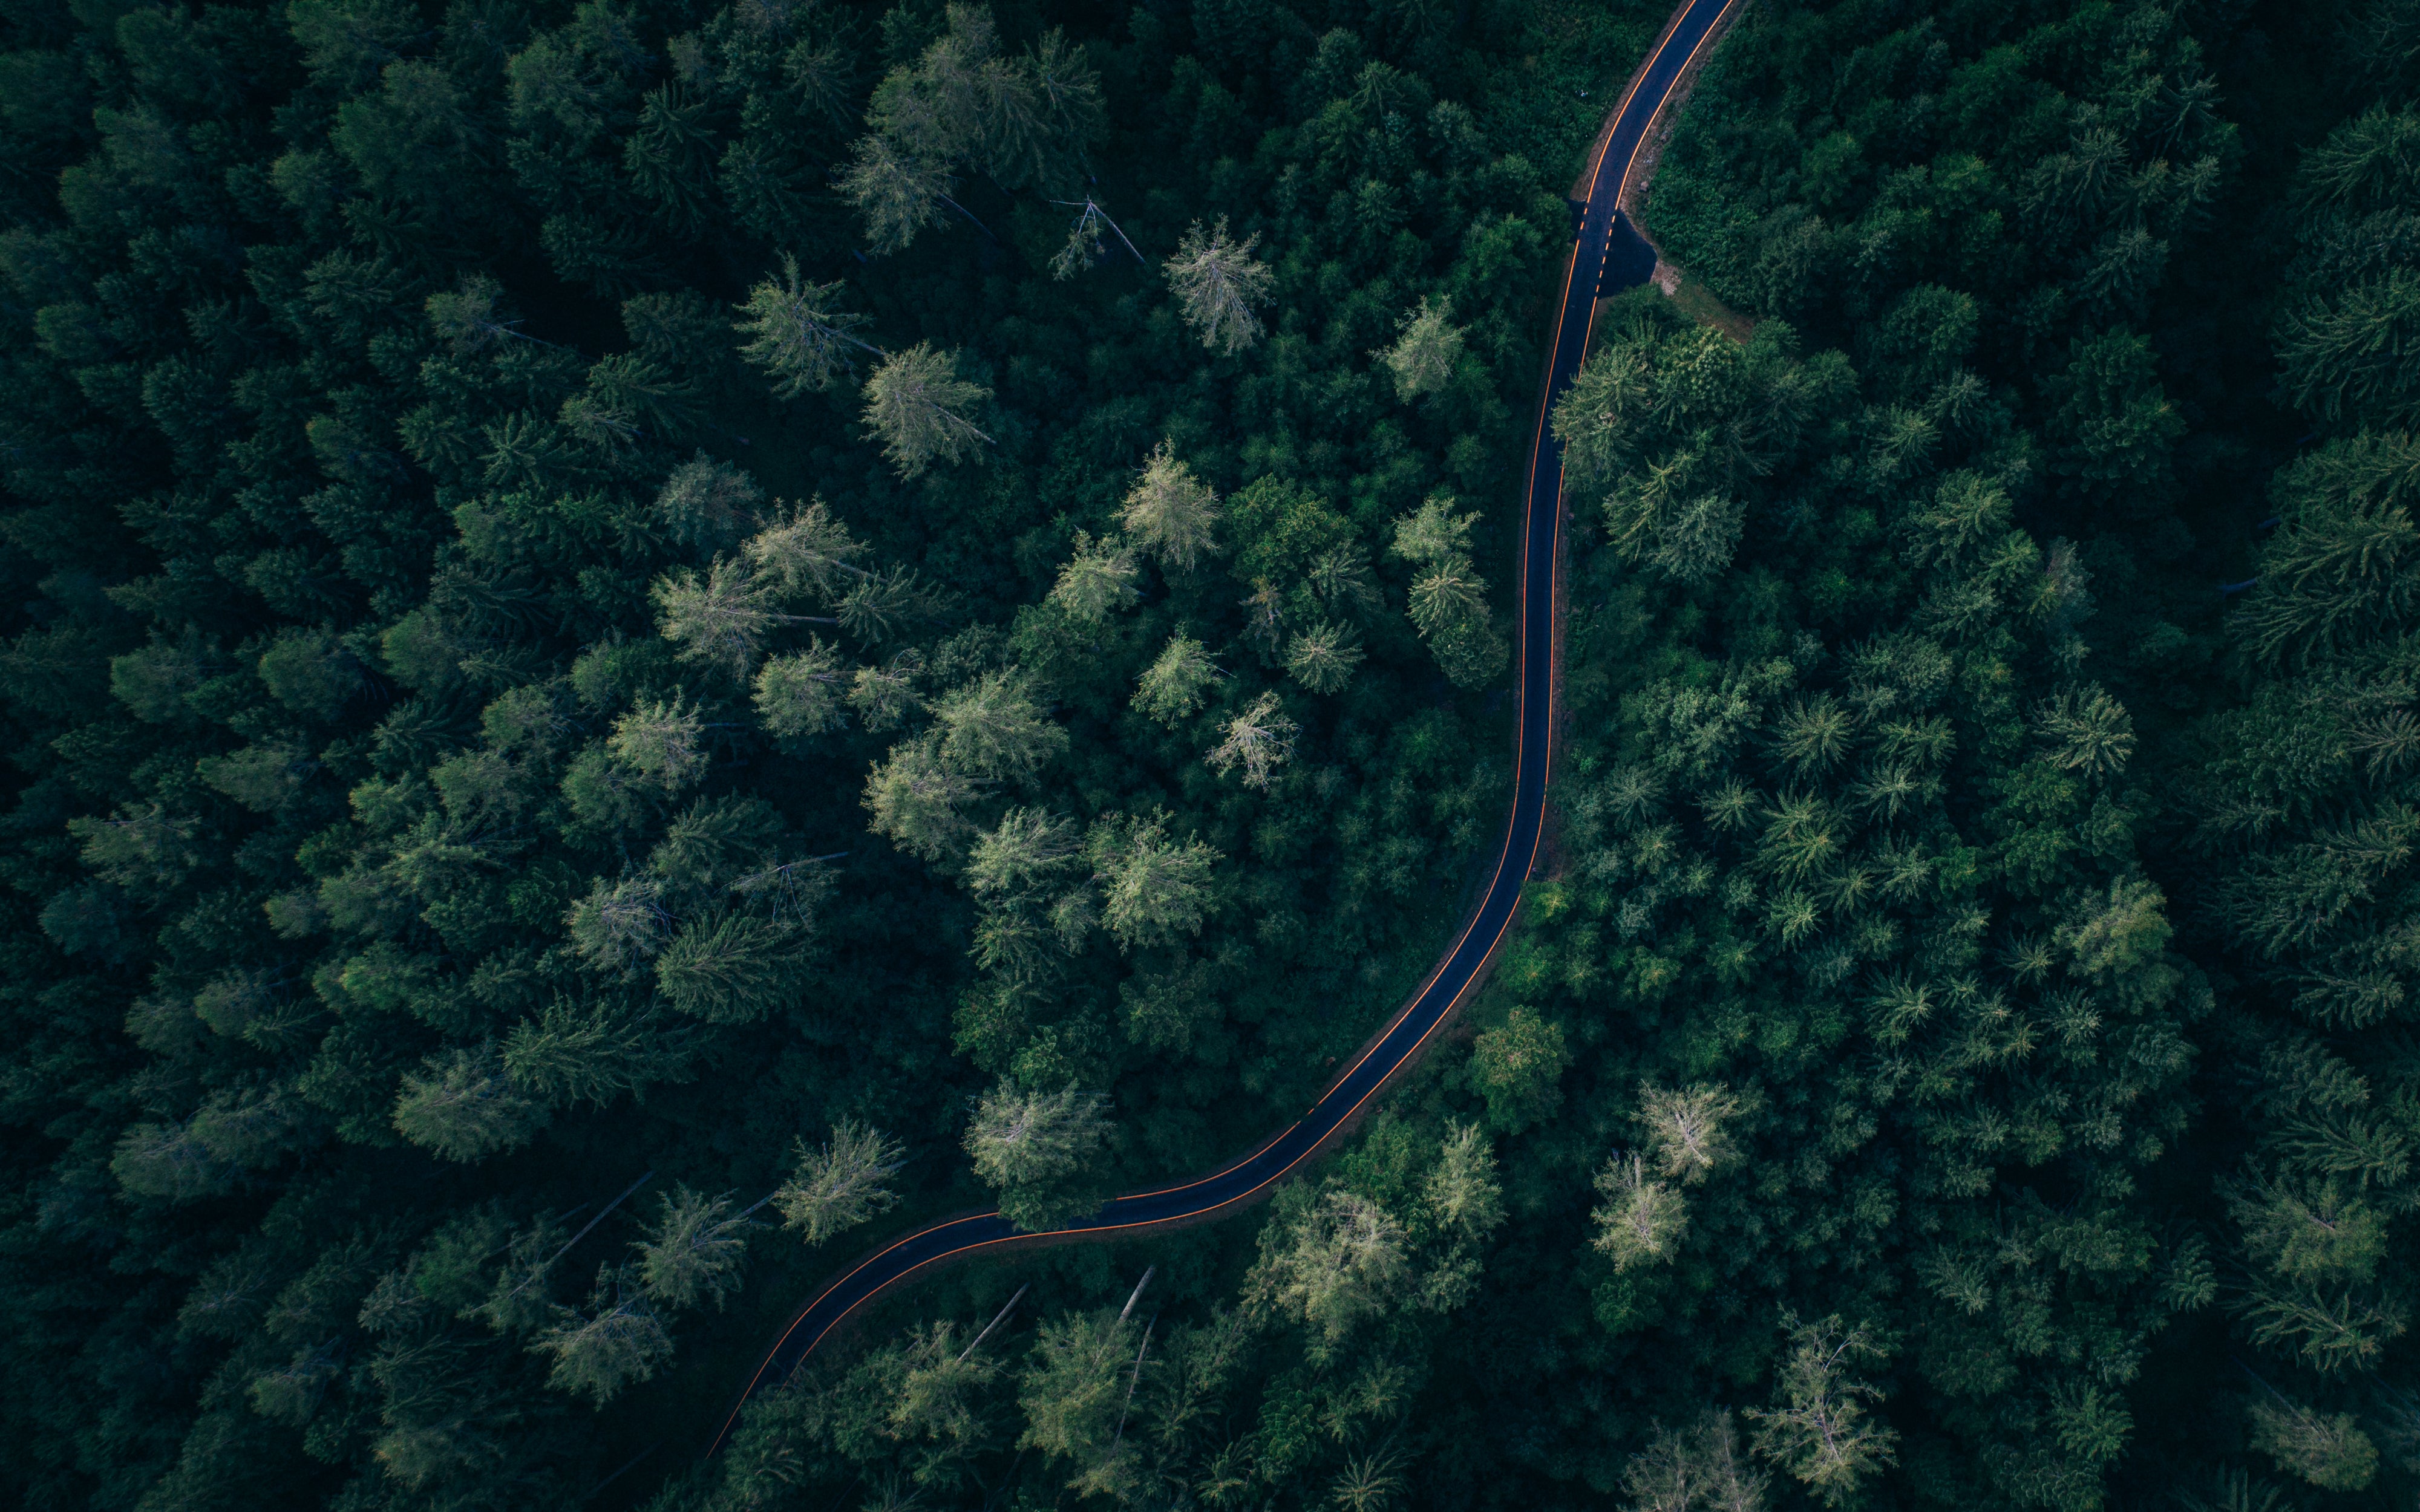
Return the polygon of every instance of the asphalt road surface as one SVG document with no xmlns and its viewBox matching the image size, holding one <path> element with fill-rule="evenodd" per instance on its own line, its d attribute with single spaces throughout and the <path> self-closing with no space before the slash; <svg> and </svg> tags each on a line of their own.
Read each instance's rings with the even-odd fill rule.
<svg viewBox="0 0 2420 1512">
<path fill-rule="evenodd" d="M 1648 64 L 1617 109 L 1590 173 L 1587 200 L 1556 315 L 1552 359 L 1542 394 L 1524 504 L 1517 674 L 1520 702 L 1514 796 L 1507 830 L 1485 895 L 1459 937 L 1421 989 L 1299 1119 L 1238 1162 L 1182 1184 L 1118 1196 L 1094 1216 L 1046 1234 L 1028 1234 L 992 1211 L 958 1217 L 902 1237 L 825 1285 L 788 1323 L 717 1435 L 715 1449 L 727 1438 L 748 1398 L 785 1379 L 836 1325 L 879 1294 L 948 1259 L 1019 1242 L 1104 1234 L 1208 1216 L 1254 1197 L 1293 1172 L 1352 1119 L 1393 1074 L 1416 1057 L 1473 985 L 1507 929 L 1538 850 L 1551 764 L 1561 459 L 1545 428 L 1553 407 L 1573 381 L 1586 354 L 1609 246 L 1634 236 L 1625 224 L 1616 232 L 1617 202 L 1653 116 L 1736 0 L 1689 0 L 1671 20 Z"/>
</svg>

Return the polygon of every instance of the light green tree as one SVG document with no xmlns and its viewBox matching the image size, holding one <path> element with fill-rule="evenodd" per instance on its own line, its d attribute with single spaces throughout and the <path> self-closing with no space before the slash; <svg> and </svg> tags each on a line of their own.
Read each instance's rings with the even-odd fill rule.
<svg viewBox="0 0 2420 1512">
<path fill-rule="evenodd" d="M 1755 1470 L 1742 1451 L 1730 1412 L 1712 1407 L 1680 1433 L 1654 1422 L 1647 1447 L 1628 1458 L 1621 1483 L 1628 1500 L 1623 1512 L 1763 1512 L 1767 1477 Z"/>
<path fill-rule="evenodd" d="M 1502 1222 L 1504 1211 L 1494 1148 L 1479 1125 L 1450 1122 L 1440 1147 L 1438 1163 L 1422 1184 L 1422 1198 L 1438 1223 L 1469 1238 L 1482 1237 Z"/>
<path fill-rule="evenodd" d="M 801 1232 L 809 1244 L 817 1244 L 895 1206 L 899 1198 L 888 1182 L 904 1165 L 904 1147 L 869 1126 L 846 1119 L 833 1126 L 829 1141 L 819 1149 L 810 1149 L 802 1138 L 796 1144 L 794 1171 L 774 1193 L 771 1203 L 783 1218 L 785 1227 Z"/>
<path fill-rule="evenodd" d="M 1465 331 L 1450 323 L 1451 304 L 1449 299 L 1425 297 L 1400 319 L 1398 340 L 1377 355 L 1393 378 L 1399 396 L 1408 401 L 1440 390 L 1450 380 L 1464 347 Z"/>
<path fill-rule="evenodd" d="M 650 592 L 659 611 L 659 633 L 678 647 L 681 658 L 724 669 L 737 678 L 745 678 L 757 661 L 768 632 L 796 619 L 773 609 L 768 592 L 742 563 L 718 558 L 703 581 L 693 570 L 680 569 L 657 580 Z"/>
<path fill-rule="evenodd" d="M 2376 1477 L 2381 1458 L 2376 1444 L 2350 1413 L 2322 1413 L 2266 1391 L 2249 1404 L 2252 1446 L 2316 1487 L 2334 1492 L 2356 1492 L 2367 1489 Z"/>
<path fill-rule="evenodd" d="M 547 1120 L 547 1109 L 512 1084 L 496 1045 L 487 1044 L 474 1049 L 458 1047 L 426 1059 L 423 1071 L 403 1075 L 392 1117 L 393 1126 L 407 1139 L 450 1161 L 470 1162 L 525 1144 Z"/>
<path fill-rule="evenodd" d="M 1152 451 L 1139 478 L 1125 498 L 1119 520 L 1131 540 L 1169 570 L 1187 570 L 1216 550 L 1215 533 L 1219 515 L 1218 495 L 1174 455 L 1173 442 L 1164 440 Z"/>
<path fill-rule="evenodd" d="M 700 744 L 705 723 L 698 711 L 676 694 L 671 699 L 645 699 L 617 719 L 605 747 L 611 758 L 663 793 L 677 793 L 704 774 L 706 759 Z"/>
<path fill-rule="evenodd" d="M 1182 935 L 1198 933 L 1211 905 L 1212 872 L 1219 853 L 1198 838 L 1180 842 L 1167 837 L 1165 814 L 1145 820 L 1126 815 L 1106 815 L 1091 827 L 1086 848 L 1104 895 L 1101 922 L 1126 950 L 1168 943 Z"/>
<path fill-rule="evenodd" d="M 785 594 L 809 594 L 827 601 L 836 598 L 852 584 L 870 576 L 856 561 L 867 552 L 819 495 L 802 506 L 786 509 L 745 543 L 743 552 L 769 590 Z"/>
<path fill-rule="evenodd" d="M 584 1309 L 554 1308 L 554 1319 L 530 1343 L 531 1351 L 553 1360 L 547 1384 L 558 1390 L 584 1396 L 600 1408 L 629 1386 L 650 1379 L 673 1354 L 673 1342 L 660 1319 L 617 1268 L 602 1268 Z"/>
<path fill-rule="evenodd" d="M 1472 1083 L 1488 1103 L 1490 1123 L 1500 1133 L 1513 1134 L 1552 1114 L 1561 1102 L 1560 1078 L 1572 1060 L 1561 1026 L 1525 1006 L 1514 1006 L 1502 1025 L 1485 1029 L 1475 1037 L 1470 1070 Z"/>
<path fill-rule="evenodd" d="M 857 207 L 866 221 L 869 250 L 878 255 L 901 251 L 952 202 L 948 194 L 957 185 L 944 162 L 923 158 L 880 136 L 868 135 L 853 145 L 851 162 L 834 182 L 842 195 Z"/>
<path fill-rule="evenodd" d="M 1049 719 L 1034 697 L 1031 681 L 1012 670 L 988 673 L 947 691 L 933 705 L 940 761 L 951 769 L 977 779 L 1026 780 L 1065 750 L 1069 740 L 1063 728 Z"/>
<path fill-rule="evenodd" d="M 1616 1154 L 1599 1173 L 1594 1183 L 1602 1199 L 1591 1214 L 1597 1232 L 1591 1246 L 1611 1258 L 1618 1272 L 1668 1261 L 1687 1226 L 1686 1206 L 1680 1193 L 1647 1173 L 1639 1156 Z"/>
<path fill-rule="evenodd" d="M 1172 727 L 1202 706 L 1208 691 L 1219 675 L 1202 642 L 1181 630 L 1172 636 L 1158 656 L 1139 680 L 1133 706 L 1159 724 Z"/>
<path fill-rule="evenodd" d="M 572 949 L 586 963 L 603 970 L 617 970 L 658 953 L 670 938 L 676 921 L 662 902 L 662 884 L 651 878 L 627 877 L 615 880 L 598 879 L 588 893 L 564 916 Z"/>
<path fill-rule="evenodd" d="M 961 855 L 975 827 L 963 812 L 981 792 L 976 780 L 941 759 L 939 739 L 930 734 L 899 745 L 870 773 L 862 801 L 873 816 L 870 827 L 929 862 L 954 859 Z"/>
<path fill-rule="evenodd" d="M 752 286 L 734 329 L 750 339 L 739 348 L 742 358 L 768 371 L 777 398 L 795 398 L 806 393 L 828 390 L 852 368 L 851 350 L 881 355 L 881 351 L 852 333 L 869 324 L 872 317 L 845 310 L 841 303 L 845 285 L 839 282 L 822 285 L 802 282 L 795 255 L 783 253 L 781 279 L 768 278 Z"/>
<path fill-rule="evenodd" d="M 651 513 L 673 539 L 702 549 L 714 550 L 728 545 L 747 530 L 766 501 L 764 491 L 747 472 L 700 453 L 693 459 L 672 470 L 651 506 Z"/>
<path fill-rule="evenodd" d="M 1139 598 L 1137 567 L 1133 551 L 1115 536 L 1094 537 L 1079 530 L 1075 537 L 1073 557 L 1062 569 L 1047 601 L 1081 625 L 1095 625 L 1105 623 L 1111 614 L 1132 606 Z"/>
<path fill-rule="evenodd" d="M 1810 1323 L 1785 1309 L 1781 1325 L 1789 1335 L 1789 1352 L 1778 1370 L 1772 1409 L 1749 1409 L 1744 1413 L 1753 1427 L 1753 1452 L 1792 1474 L 1828 1507 L 1854 1502 L 1862 1481 L 1896 1462 L 1897 1430 L 1870 1420 L 1868 1405 L 1883 1394 L 1861 1376 L 1863 1368 L 1887 1360 L 1888 1351 L 1869 1325 L 1845 1326 L 1837 1315 Z"/>
<path fill-rule="evenodd" d="M 736 1205 L 730 1194 L 710 1198 L 678 1183 L 673 1192 L 659 1196 L 658 1214 L 636 1243 L 639 1281 L 649 1300 L 662 1307 L 684 1309 L 709 1303 L 719 1311 L 741 1284 L 749 1220 L 734 1211 Z"/>
<path fill-rule="evenodd" d="M 1128 1315 L 1105 1308 L 1043 1321 L 1017 1394 L 1028 1423 L 1018 1447 L 1039 1449 L 1055 1459 L 1074 1461 L 1078 1482 L 1102 1479 L 1098 1472 L 1114 1452 L 1133 1396 L 1133 1377 L 1140 1371 L 1143 1327 Z"/>
<path fill-rule="evenodd" d="M 884 453 L 904 479 L 918 478 L 936 463 L 955 464 L 976 455 L 993 439 L 974 424 L 969 413 L 991 396 L 989 389 L 959 376 L 956 354 L 922 343 L 885 358 L 867 382 L 863 417 L 868 432 L 881 440 Z"/>
<path fill-rule="evenodd" d="M 1259 1257 L 1246 1280 L 1244 1293 L 1249 1306 L 1302 1322 L 1320 1341 L 1332 1347 L 1363 1320 L 1386 1311 L 1408 1285 L 1411 1269 L 1403 1224 L 1375 1200 L 1340 1185 L 1330 1184 L 1315 1190 L 1298 1184 L 1281 1195 L 1276 1214 L 1261 1233 Z"/>
<path fill-rule="evenodd" d="M 767 732 L 780 738 L 795 738 L 825 733 L 844 725 L 843 702 L 854 689 L 853 678 L 838 648 L 812 637 L 808 648 L 772 657 L 758 671 L 752 685 L 752 702 Z"/>
<path fill-rule="evenodd" d="M 1233 241 L 1223 216 L 1206 236 L 1198 221 L 1183 236 L 1176 255 L 1166 261 L 1163 271 L 1178 301 L 1181 314 L 1205 346 L 1231 357 L 1255 344 L 1263 329 L 1253 307 L 1266 301 L 1274 279 L 1271 270 L 1251 255 L 1259 239 L 1257 233 L 1239 243 Z"/>
<path fill-rule="evenodd" d="M 1311 692 L 1333 694 L 1347 686 L 1365 654 L 1346 627 L 1331 623 L 1324 623 L 1295 636 L 1287 650 L 1283 661 L 1288 673 Z"/>
<path fill-rule="evenodd" d="M 751 1023 L 790 1001 L 796 992 L 795 970 L 801 942 L 798 926 L 741 913 L 724 913 L 693 919 L 656 958 L 655 976 L 665 1001 L 679 1011 L 717 1024 Z"/>
<path fill-rule="evenodd" d="M 978 896 L 1027 893 L 1071 870 L 1085 850 L 1073 821 L 1033 808 L 1010 808 L 996 826 L 974 842 L 965 878 L 968 887 Z"/>
<path fill-rule="evenodd" d="M 1639 1106 L 1632 1117 L 1641 1126 L 1646 1146 L 1661 1177 L 1694 1185 L 1738 1155 L 1727 1129 L 1744 1109 L 1744 1102 L 1722 1084 L 1696 1084 L 1681 1090 L 1664 1089 L 1643 1082 L 1638 1088 Z"/>
<path fill-rule="evenodd" d="M 963 1140 L 979 1178 L 998 1193 L 1002 1215 L 1020 1227 L 1037 1233 L 1096 1209 L 1105 1194 L 1102 1182 L 1110 1126 L 1105 1111 L 1106 1098 L 1070 1086 L 1055 1092 L 1032 1092 L 1005 1079 L 979 1098 Z"/>
<path fill-rule="evenodd" d="M 1245 786 L 1266 790 L 1277 768 L 1291 759 L 1300 727 L 1285 714 L 1277 693 L 1265 691 L 1220 727 L 1221 740 L 1205 756 L 1208 766 L 1222 775 L 1240 766 Z"/>
</svg>

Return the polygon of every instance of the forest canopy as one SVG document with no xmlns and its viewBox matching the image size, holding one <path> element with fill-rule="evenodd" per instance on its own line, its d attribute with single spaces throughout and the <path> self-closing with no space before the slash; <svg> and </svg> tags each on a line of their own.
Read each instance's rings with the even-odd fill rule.
<svg viewBox="0 0 2420 1512">
<path fill-rule="evenodd" d="M 1132 8 L 827 0 L 298 0 L 263 4 L 0 3 L 0 1491 L 35 1509 L 982 1506 L 2347 1508 L 2408 1504 L 2420 1483 L 2414 1276 L 2420 536 L 2414 530 L 2420 8 L 2402 0 L 1744 5 L 1666 121 L 1634 212 L 1660 255 L 1655 283 L 1608 300 L 1546 435 L 1565 458 L 1563 640 L 1550 841 L 1483 991 L 1335 1153 L 1221 1223 L 959 1264 L 897 1292 L 723 1425 L 785 1319 L 866 1245 L 954 1211 L 1047 1227 L 1199 1172 L 1285 1127 L 1452 942 L 1510 805 L 1516 524 L 1577 171 L 1667 14 L 1658 0 L 1165 0 Z"/>
</svg>

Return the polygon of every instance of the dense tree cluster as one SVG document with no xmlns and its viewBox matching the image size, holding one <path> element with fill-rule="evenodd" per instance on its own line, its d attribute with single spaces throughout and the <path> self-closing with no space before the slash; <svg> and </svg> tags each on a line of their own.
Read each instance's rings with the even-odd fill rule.
<svg viewBox="0 0 2420 1512">
<path fill-rule="evenodd" d="M 697 1460 L 784 1318 L 886 1226 L 988 1206 L 1032 1228 L 1195 1173 L 1280 1128 L 1433 962 L 1503 809 L 1513 517 L 1575 169 L 1663 8 L 1205 0 L 1140 6 L 13 0 L 0 8 L 0 575 L 1 876 L 2 1492 L 33 1508 L 1038 1505 L 2221 1508 L 2399 1505 L 2420 1486 L 2413 1273 L 2420 540 L 2411 517 L 2420 393 L 2420 10 L 2403 0 L 1961 0 L 1926 8 L 1775 0 L 1744 9 L 1681 113 L 1641 210 L 1671 285 L 1615 299 L 1550 429 L 1567 462 L 1568 613 L 1551 852 L 1469 1019 L 1331 1156 L 1239 1221 L 963 1264 L 892 1299 L 739 1412 L 723 1456 Z"/>
<path fill-rule="evenodd" d="M 84 8 L 30 0 L 0 13 L 6 495 L 7 1025 L 8 1499 L 38 1506 L 574 1504 L 650 1443 L 682 1441 L 614 1483 L 623 1499 L 672 1474 L 798 1290 L 881 1214 L 998 1201 L 1036 1224 L 1259 1137 L 1423 965 L 1501 801 L 1500 666 L 1431 656 L 1391 532 L 1424 499 L 1471 496 L 1452 624 L 1486 625 L 1537 347 L 1559 267 L 1561 175 L 1594 126 L 1582 88 L 1621 70 L 1658 21 L 1649 7 L 1575 28 L 1523 3 L 1399 16 L 807 5 L 506 5 L 377 0 Z M 1094 1427 L 1062 1412 L 1054 1464 Z M 1373 357 L 1412 330 L 1416 362 Z"/>
</svg>

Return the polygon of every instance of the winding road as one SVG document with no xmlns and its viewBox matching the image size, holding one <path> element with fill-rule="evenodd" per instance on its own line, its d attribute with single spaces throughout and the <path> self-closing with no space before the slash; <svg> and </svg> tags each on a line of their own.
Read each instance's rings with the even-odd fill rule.
<svg viewBox="0 0 2420 1512">
<path fill-rule="evenodd" d="M 837 1324 L 883 1292 L 947 1259 L 1017 1243 L 1109 1234 L 1206 1217 L 1249 1201 L 1295 1171 L 1343 1129 L 1393 1075 L 1412 1061 L 1476 983 L 1507 930 L 1539 849 L 1553 751 L 1562 458 L 1546 432 L 1552 408 L 1575 378 L 1588 347 L 1610 248 L 1635 252 L 1639 243 L 1617 208 L 1655 116 L 1738 0 L 1687 0 L 1670 22 L 1601 133 L 1586 178 L 1586 201 L 1555 316 L 1554 342 L 1533 436 L 1523 514 L 1517 677 L 1520 697 L 1514 797 L 1506 834 L 1484 896 L 1457 940 L 1420 989 L 1298 1120 L 1238 1161 L 1184 1184 L 1118 1196 L 1092 1217 L 1046 1233 L 1026 1233 L 993 1211 L 954 1218 L 904 1236 L 828 1283 L 789 1322 L 717 1434 L 715 1450 L 729 1437 L 748 1399 L 785 1379 Z"/>
</svg>

